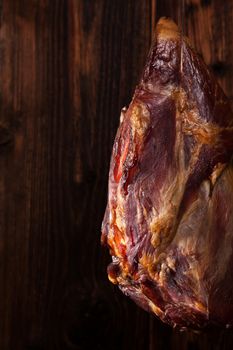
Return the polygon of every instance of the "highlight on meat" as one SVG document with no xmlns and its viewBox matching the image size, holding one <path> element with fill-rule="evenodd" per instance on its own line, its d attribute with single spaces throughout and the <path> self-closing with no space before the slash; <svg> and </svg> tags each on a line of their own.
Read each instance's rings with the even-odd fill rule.
<svg viewBox="0 0 233 350">
<path fill-rule="evenodd" d="M 102 227 L 102 243 L 108 246 L 112 257 L 112 262 L 108 268 L 108 276 L 111 282 L 118 285 L 122 291 L 144 309 L 155 314 L 163 321 L 175 327 L 201 328 L 215 325 L 229 327 L 233 325 L 233 168 L 231 160 L 233 152 L 233 116 L 229 102 L 212 74 L 190 44 L 188 38 L 182 36 L 176 24 L 171 19 L 161 18 L 157 25 L 154 39 L 141 80 L 136 89 L 129 107 L 122 109 L 119 126 L 113 148 L 109 174 L 108 201 Z"/>
</svg>

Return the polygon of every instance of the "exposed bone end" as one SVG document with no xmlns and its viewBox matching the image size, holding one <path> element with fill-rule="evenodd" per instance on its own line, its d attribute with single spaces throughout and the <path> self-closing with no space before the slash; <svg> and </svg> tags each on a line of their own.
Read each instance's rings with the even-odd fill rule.
<svg viewBox="0 0 233 350">
<path fill-rule="evenodd" d="M 194 50 L 193 46 L 190 41 L 185 35 L 181 34 L 181 30 L 177 25 L 172 19 L 165 17 L 161 17 L 163 18 L 160 18 L 156 26 L 156 30 L 155 33 L 157 40 L 173 40 L 180 41 L 181 39 L 189 46 Z"/>
<path fill-rule="evenodd" d="M 170 18 L 162 17 L 158 22 L 157 26 L 156 27 L 156 36 L 160 39 L 167 39 L 165 40 L 174 39 L 179 39 L 180 37 L 180 31 L 178 27 Z"/>
</svg>

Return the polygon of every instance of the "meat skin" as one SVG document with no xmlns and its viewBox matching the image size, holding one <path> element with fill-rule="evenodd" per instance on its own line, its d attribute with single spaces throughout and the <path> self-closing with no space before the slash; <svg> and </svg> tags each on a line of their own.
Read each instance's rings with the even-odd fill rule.
<svg viewBox="0 0 233 350">
<path fill-rule="evenodd" d="M 233 116 L 229 102 L 218 84 L 202 60 L 194 50 L 186 37 L 182 37 L 178 28 L 172 20 L 162 17 L 157 24 L 154 39 L 141 80 L 136 89 L 129 107 L 122 109 L 119 126 L 113 148 L 109 174 L 108 201 L 102 227 L 101 242 L 109 247 L 112 261 L 108 268 L 108 276 L 111 282 L 118 285 L 121 290 L 143 308 L 159 317 L 163 321 L 175 327 L 199 329 L 212 326 L 229 327 L 233 325 L 233 167 L 232 160 L 233 151 Z"/>
</svg>

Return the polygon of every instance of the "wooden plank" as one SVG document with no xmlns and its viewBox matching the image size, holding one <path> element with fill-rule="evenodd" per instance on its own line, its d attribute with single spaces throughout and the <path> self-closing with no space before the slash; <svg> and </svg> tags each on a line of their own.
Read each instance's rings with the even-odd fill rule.
<svg viewBox="0 0 233 350">
<path fill-rule="evenodd" d="M 151 39 L 151 3 L 146 1 L 68 0 L 38 0 L 29 2 L 25 0 L 0 0 L 0 68 L 1 72 L 0 91 L 0 217 L 0 250 L 1 254 L 0 277 L 0 301 L 1 321 L 0 348 L 5 349 L 97 349 L 147 349 L 149 342 L 149 316 L 137 307 L 107 281 L 106 270 L 110 255 L 100 247 L 100 228 L 106 202 L 107 176 L 111 149 L 118 122 L 121 107 L 129 103 L 132 92 L 140 75 Z"/>
<path fill-rule="evenodd" d="M 84 251 L 88 251 L 88 260 L 85 255 L 82 260 L 86 267 L 82 276 L 81 289 L 87 292 L 85 298 L 85 306 L 90 312 L 86 321 L 82 316 L 80 320 L 88 336 L 82 346 L 96 347 L 97 343 L 105 349 L 147 349 L 149 340 L 149 316 L 137 307 L 115 287 L 111 286 L 106 277 L 106 267 L 110 259 L 108 252 L 100 248 L 100 229 L 107 198 L 107 184 L 108 170 L 112 146 L 119 120 L 120 109 L 129 103 L 134 88 L 139 78 L 150 43 L 151 33 L 150 3 L 143 1 L 81 1 L 73 1 L 73 12 L 75 16 L 73 26 L 73 53 L 70 64 L 74 72 L 72 83 L 74 100 L 74 114 L 76 118 L 80 137 L 77 141 L 76 174 L 75 173 L 77 194 L 76 201 L 80 213 L 78 230 L 86 234 L 82 239 L 82 247 L 80 254 Z M 97 307 L 100 303 L 102 312 L 95 316 Z M 92 306 L 88 307 L 91 299 Z M 93 333 L 92 327 L 97 328 Z M 88 337 L 91 332 L 93 337 Z M 97 318 L 95 323 L 93 317 Z"/>
<path fill-rule="evenodd" d="M 157 1 L 156 14 L 156 19 L 162 16 L 172 17 L 181 27 L 183 22 L 183 28 L 184 32 L 190 39 L 193 45 L 215 75 L 228 97 L 232 99 L 233 93 L 233 31 L 232 27 L 233 17 L 233 1 L 212 0 L 186 0 L 182 1 L 174 0 L 165 0 L 161 1 Z M 177 331 L 173 331 L 170 349 L 196 349 L 216 350 L 231 349 L 233 342 L 233 336 L 232 331 L 222 331 L 219 330 L 207 333 L 197 333 L 187 332 L 181 333 Z"/>
<path fill-rule="evenodd" d="M 70 136 L 72 128 L 72 116 L 66 112 L 69 106 L 67 96 L 67 48 L 65 40 L 67 6 L 65 1 L 57 1 L 53 4 L 48 1 L 1 1 L 1 32 L 0 36 L 1 62 L 1 81 L 0 85 L 1 105 L 0 116 L 12 136 L 12 141 L 1 149 L 1 217 L 3 221 L 1 228 L 2 260 L 0 305 L 2 322 L 0 342 L 0 349 L 25 349 L 44 348 L 59 323 L 60 307 L 64 292 L 63 287 L 67 269 L 69 239 L 73 223 L 69 219 L 71 212 L 69 205 L 70 192 L 69 184 Z"/>
<path fill-rule="evenodd" d="M 121 108 L 129 103 L 134 89 L 139 79 L 151 41 L 156 16 L 169 15 L 181 24 L 181 2 L 177 0 L 127 0 L 52 0 L 0 0 L 0 268 L 0 349 L 8 350 L 96 349 L 133 349 L 137 350 L 188 349 L 230 349 L 233 342 L 231 333 L 203 335 L 176 332 L 139 308 L 116 288 L 109 283 L 106 276 L 106 267 L 109 261 L 109 253 L 100 247 L 100 228 L 106 202 L 109 159 Z M 186 0 L 185 30 L 216 75 L 228 95 L 233 97 L 232 90 L 232 1 L 196 1 Z"/>
</svg>

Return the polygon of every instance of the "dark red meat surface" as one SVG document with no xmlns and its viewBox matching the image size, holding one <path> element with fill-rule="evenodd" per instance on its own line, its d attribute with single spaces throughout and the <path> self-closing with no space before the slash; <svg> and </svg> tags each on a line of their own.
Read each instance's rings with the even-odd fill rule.
<svg viewBox="0 0 233 350">
<path fill-rule="evenodd" d="M 154 41 L 140 82 L 136 89 L 128 109 L 123 108 L 120 119 L 120 125 L 114 142 L 109 175 L 108 202 L 102 228 L 102 242 L 109 247 L 113 259 L 108 269 L 109 280 L 118 285 L 122 291 L 142 307 L 158 316 L 161 320 L 174 326 L 196 328 L 206 327 L 212 325 L 229 326 L 233 325 L 233 169 L 231 161 L 233 150 L 233 116 L 226 97 L 204 63 L 192 48 L 187 38 L 182 37 L 175 23 L 168 19 L 162 18 L 157 25 Z"/>
</svg>

